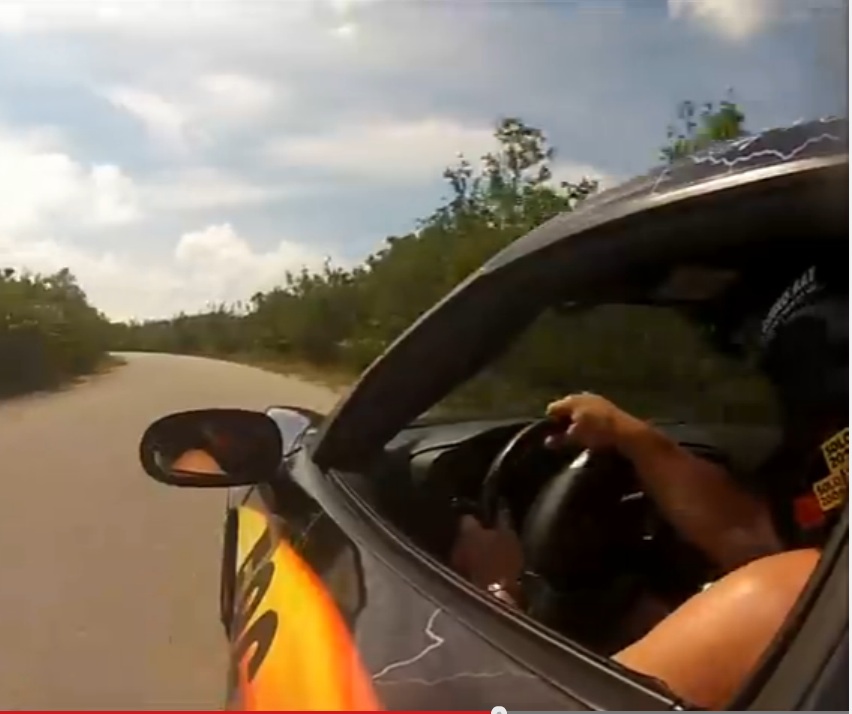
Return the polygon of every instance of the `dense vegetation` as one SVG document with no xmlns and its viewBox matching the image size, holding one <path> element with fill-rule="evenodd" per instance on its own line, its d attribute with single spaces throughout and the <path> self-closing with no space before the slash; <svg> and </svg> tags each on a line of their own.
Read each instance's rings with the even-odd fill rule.
<svg viewBox="0 0 852 714">
<path fill-rule="evenodd" d="M 0 271 L 0 397 L 41 388 L 52 387 L 72 377 L 93 371 L 103 361 L 108 338 L 109 324 L 105 317 L 89 304 L 85 295 L 67 269 L 48 276 L 17 274 L 11 267 Z"/>
<path fill-rule="evenodd" d="M 501 150 L 483 157 L 481 170 L 463 158 L 443 174 L 452 190 L 451 198 L 408 235 L 387 238 L 384 247 L 369 257 L 364 264 L 349 270 L 329 264 L 319 273 L 304 272 L 285 275 L 283 286 L 252 296 L 247 311 L 224 307 L 202 315 L 182 315 L 170 320 L 117 327 L 121 348 L 228 355 L 237 352 L 289 358 L 359 370 L 377 356 L 400 332 L 486 258 L 559 211 L 571 210 L 598 187 L 593 180 L 553 185 L 549 166 L 554 154 L 542 132 L 514 119 L 503 119 L 495 132 Z"/>
<path fill-rule="evenodd" d="M 556 184 L 550 175 L 555 153 L 543 132 L 515 118 L 504 118 L 496 128 L 497 151 L 484 156 L 476 166 L 464 157 L 443 172 L 451 193 L 448 200 L 407 235 L 388 237 L 383 247 L 352 270 L 327 264 L 322 272 L 287 274 L 280 287 L 253 295 L 247 306 L 222 306 L 208 313 L 115 326 L 114 345 L 122 349 L 222 355 L 243 354 L 301 360 L 359 371 L 375 358 L 406 326 L 491 255 L 558 212 L 570 211 L 599 188 L 594 177 Z M 661 153 L 668 162 L 713 141 L 743 134 L 744 117 L 735 103 L 725 100 L 717 106 L 708 103 L 699 110 L 693 101 L 680 104 L 677 125 L 668 128 L 668 143 Z"/>
<path fill-rule="evenodd" d="M 222 306 L 202 314 L 177 316 L 173 319 L 111 325 L 111 349 L 201 354 L 286 364 L 309 363 L 327 371 L 354 375 L 377 357 L 401 331 L 491 255 L 555 214 L 571 210 L 599 189 L 594 177 L 557 184 L 551 173 L 555 152 L 543 132 L 516 118 L 504 118 L 495 128 L 496 149 L 475 164 L 463 157 L 444 172 L 450 196 L 409 235 L 388 237 L 381 248 L 352 270 L 327 263 L 323 271 L 286 274 L 280 287 L 253 295 L 244 305 Z M 640 410 L 661 392 L 700 391 L 710 386 L 743 396 L 752 393 L 738 369 L 715 359 L 708 361 L 690 332 L 676 320 L 616 310 L 603 315 L 566 317 L 546 314 L 511 352 L 452 398 L 455 403 L 485 408 L 510 401 L 519 407 L 551 397 L 563 388 L 566 372 L 586 385 L 617 396 Z M 744 116 L 735 103 L 726 100 L 717 105 L 683 102 L 660 157 L 668 162 L 718 140 L 743 134 Z M 49 345 L 65 346 L 57 363 L 75 370 L 89 367 L 102 347 L 101 321 L 65 271 L 66 295 L 60 299 L 55 286 L 43 289 L 68 312 L 67 327 Z M 622 340 L 606 340 L 606 334 L 631 332 L 635 359 L 625 366 Z M 55 284 L 55 276 L 45 279 L 12 279 L 13 283 L 34 292 Z M 38 317 L 30 329 L 53 338 L 54 323 Z M 717 400 L 710 405 L 715 412 L 729 408 L 730 400 Z M 35 306 L 43 297 L 32 297 L 20 303 Z M 666 357 L 660 358 L 660 340 L 669 347 Z M 739 411 L 755 402 L 749 397 Z"/>
</svg>

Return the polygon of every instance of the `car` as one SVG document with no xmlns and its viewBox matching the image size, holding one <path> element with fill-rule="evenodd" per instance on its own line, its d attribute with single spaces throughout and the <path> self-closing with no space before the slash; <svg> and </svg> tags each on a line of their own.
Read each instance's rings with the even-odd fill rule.
<svg viewBox="0 0 852 714">
<path fill-rule="evenodd" d="M 694 710 L 660 682 L 616 664 L 609 656 L 637 636 L 624 617 L 636 599 L 651 589 L 677 605 L 714 577 L 707 562 L 661 520 L 622 460 L 542 447 L 554 423 L 542 418 L 547 401 L 583 389 L 603 394 L 656 424 L 689 450 L 727 465 L 748 486 L 772 491 L 773 483 L 754 476 L 782 439 L 776 405 L 742 332 L 817 255 L 829 256 L 848 281 L 848 123 L 840 117 L 795 124 L 719 144 L 588 199 L 575 210 L 555 217 L 494 255 L 405 331 L 367 370 L 328 415 L 292 405 L 255 412 L 224 406 L 165 415 L 143 433 L 139 454 L 146 474 L 171 486 L 227 488 L 220 599 L 221 619 L 232 649 L 227 706 L 238 709 L 411 710 Z M 729 708 L 740 710 L 848 710 L 848 512 L 844 500 L 818 566 L 783 629 Z M 524 608 L 513 608 L 462 578 L 448 564 L 461 513 L 474 513 L 488 524 L 502 506 L 508 508 L 526 550 Z"/>
</svg>

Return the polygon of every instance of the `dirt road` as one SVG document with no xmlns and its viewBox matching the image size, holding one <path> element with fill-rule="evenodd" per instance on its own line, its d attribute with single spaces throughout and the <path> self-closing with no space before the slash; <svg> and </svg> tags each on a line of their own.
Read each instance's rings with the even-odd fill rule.
<svg viewBox="0 0 852 714">
<path fill-rule="evenodd" d="M 136 453 L 140 432 L 155 418 L 170 411 L 216 405 L 262 408 L 271 404 L 298 404 L 327 411 L 337 399 L 328 389 L 239 365 L 193 358 L 158 355 L 123 355 L 129 362 L 115 371 L 59 393 L 32 396 L 0 404 L 0 450 L 4 488 L 0 509 L 0 551 L 4 568 L 0 596 L 0 630 L 3 648 L 0 671 L 0 709 L 183 709 L 222 708 L 226 646 L 217 620 L 218 566 L 223 492 L 173 489 L 147 479 L 138 465 Z"/>
</svg>

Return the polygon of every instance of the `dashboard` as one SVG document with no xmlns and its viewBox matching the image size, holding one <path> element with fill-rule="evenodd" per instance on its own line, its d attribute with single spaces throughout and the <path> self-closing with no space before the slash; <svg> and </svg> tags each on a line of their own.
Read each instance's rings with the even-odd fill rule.
<svg viewBox="0 0 852 714">
<path fill-rule="evenodd" d="M 359 490 L 369 489 L 368 496 L 390 520 L 422 547 L 440 558 L 447 557 L 455 535 L 458 513 L 454 505 L 459 500 L 476 501 L 479 497 L 481 483 L 493 460 L 509 440 L 532 419 L 516 418 L 458 422 L 432 422 L 416 424 L 402 431 L 387 444 L 382 455 L 365 474 Z M 655 425 L 686 448 L 706 458 L 726 465 L 735 475 L 751 473 L 774 449 L 779 438 L 776 430 L 758 426 L 726 425 L 704 425 L 660 422 Z M 570 456 L 542 449 L 539 457 L 530 460 L 522 478 L 511 484 L 506 494 L 517 523 L 545 482 L 559 470 Z"/>
</svg>

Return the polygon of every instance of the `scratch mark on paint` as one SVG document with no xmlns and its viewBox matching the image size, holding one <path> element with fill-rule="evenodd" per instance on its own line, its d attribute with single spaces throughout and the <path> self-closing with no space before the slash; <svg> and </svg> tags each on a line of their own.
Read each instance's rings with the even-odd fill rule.
<svg viewBox="0 0 852 714">
<path fill-rule="evenodd" d="M 762 158 L 774 158 L 780 163 L 791 160 L 813 145 L 827 142 L 842 143 L 844 138 L 827 130 L 815 136 L 809 136 L 788 151 L 775 148 L 766 148 L 755 151 L 750 151 L 753 145 L 777 129 L 769 129 L 750 136 L 743 137 L 686 157 L 695 166 L 724 166 L 731 172 L 736 166 Z M 677 176 L 683 165 L 665 166 L 657 176 L 649 192 L 651 196 L 657 194 L 662 184 Z M 824 125 L 838 121 L 837 117 L 823 117 L 812 123 Z M 700 181 L 710 176 L 695 176 L 694 181 Z M 692 177 L 685 176 L 683 182 L 688 183 Z"/>
<path fill-rule="evenodd" d="M 441 612 L 441 608 L 437 608 L 430 616 L 425 627 L 424 632 L 430 642 L 425 648 L 415 655 L 407 659 L 391 662 L 372 676 L 374 681 L 386 675 L 390 672 L 416 663 L 424 658 L 431 652 L 439 648 L 445 643 L 445 639 L 433 631 L 433 627 L 438 616 Z"/>
<path fill-rule="evenodd" d="M 503 677 L 530 678 L 535 678 L 535 675 L 529 672 L 502 670 L 503 671 L 483 672 L 457 672 L 450 675 L 439 677 L 433 679 L 417 678 L 410 678 L 387 681 L 378 683 L 383 687 L 387 687 L 399 685 L 417 685 L 431 687 L 441 684 L 445 684 L 454 681 L 464 679 L 493 679 Z"/>
<path fill-rule="evenodd" d="M 751 153 L 740 155 L 729 159 L 724 155 L 711 154 L 690 156 L 690 160 L 696 164 L 724 165 L 730 169 L 741 163 L 768 156 L 776 157 L 779 162 L 788 161 L 792 159 L 811 145 L 825 141 L 840 142 L 840 137 L 828 132 L 809 138 L 788 152 L 784 152 L 777 149 L 765 149 Z"/>
</svg>

